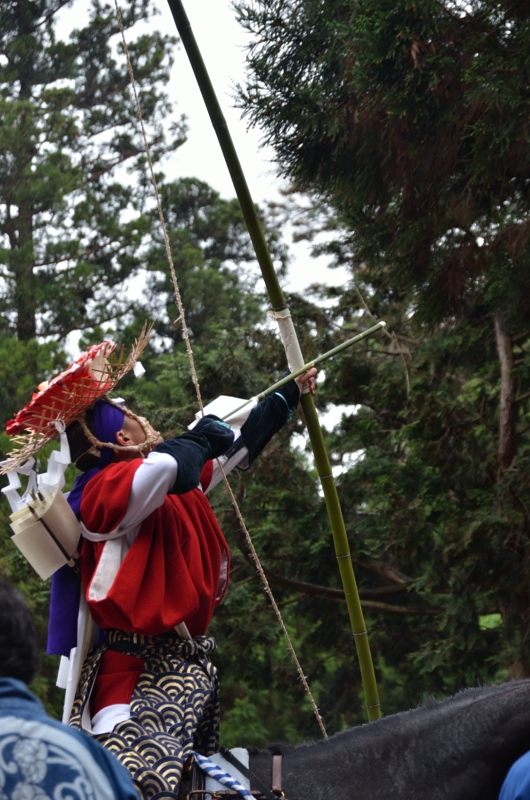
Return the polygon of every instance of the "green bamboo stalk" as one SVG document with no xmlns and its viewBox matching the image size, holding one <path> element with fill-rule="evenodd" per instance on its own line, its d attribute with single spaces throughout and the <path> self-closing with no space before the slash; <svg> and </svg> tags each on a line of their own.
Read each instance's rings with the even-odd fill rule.
<svg viewBox="0 0 530 800">
<path fill-rule="evenodd" d="M 368 720 L 378 719 L 381 715 L 377 686 L 368 637 L 355 579 L 342 512 L 318 417 L 311 394 L 302 394 L 301 403 L 330 520 L 337 560 L 343 585 L 363 683 Z M 167 0 L 196 78 L 230 173 L 269 296 L 273 310 L 278 313 L 287 308 L 284 297 L 243 171 L 226 122 L 181 0 Z"/>
<path fill-rule="evenodd" d="M 308 370 L 329 359 L 356 343 L 366 338 L 386 326 L 385 321 L 380 322 L 359 334 L 343 342 L 339 345 L 289 373 L 289 374 L 273 384 L 250 400 L 245 402 L 221 418 L 226 421 L 255 400 L 262 401 L 269 395 L 285 385 L 285 384 L 307 372 Z"/>
</svg>

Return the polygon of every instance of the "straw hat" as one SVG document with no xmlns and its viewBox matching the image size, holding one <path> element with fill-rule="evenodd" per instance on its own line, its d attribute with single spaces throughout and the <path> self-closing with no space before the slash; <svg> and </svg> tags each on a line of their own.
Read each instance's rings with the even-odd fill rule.
<svg viewBox="0 0 530 800">
<path fill-rule="evenodd" d="M 124 376 L 133 368 L 149 341 L 152 325 L 145 325 L 125 360 L 123 346 L 117 354 L 117 344 L 106 340 L 90 347 L 66 370 L 49 381 L 39 385 L 38 392 L 34 394 L 28 404 L 8 422 L 6 431 L 18 448 L 8 454 L 8 459 L 1 465 L 0 474 L 4 474 L 21 465 L 57 435 L 58 429 L 63 429 L 80 417 L 101 398 L 109 393 Z"/>
</svg>

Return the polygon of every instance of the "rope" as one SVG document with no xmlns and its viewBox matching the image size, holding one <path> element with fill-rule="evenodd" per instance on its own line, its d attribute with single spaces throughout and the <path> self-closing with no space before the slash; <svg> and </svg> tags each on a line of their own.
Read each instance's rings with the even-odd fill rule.
<svg viewBox="0 0 530 800">
<path fill-rule="evenodd" d="M 199 383 L 195 367 L 193 353 L 185 320 L 185 314 L 174 266 L 168 235 L 155 176 L 134 76 L 133 70 L 128 49 L 118 0 L 114 0 L 119 27 L 126 56 L 128 69 L 149 166 L 150 174 L 157 204 L 158 212 L 163 234 L 167 259 L 170 267 L 171 275 L 188 355 L 193 379 L 200 410 L 203 411 L 203 406 Z M 225 487 L 230 497 L 234 509 L 249 546 L 252 556 L 287 642 L 292 657 L 324 738 L 328 737 L 323 721 L 296 653 L 290 637 L 262 566 L 239 507 L 222 465 L 218 459 Z"/>
<path fill-rule="evenodd" d="M 248 800 L 254 800 L 254 795 L 236 779 L 233 776 L 210 759 L 192 750 L 192 753 L 198 766 L 208 775 L 215 780 L 235 791 Z"/>
<path fill-rule="evenodd" d="M 291 655 L 295 664 L 301 680 L 311 702 L 312 708 L 324 738 L 328 737 L 323 721 L 296 653 L 279 608 L 274 597 L 273 593 L 260 561 L 231 487 L 221 464 L 219 464 L 225 484 L 240 524 L 244 533 L 251 552 L 251 556 L 254 561 L 263 583 L 286 639 Z"/>
<path fill-rule="evenodd" d="M 124 28 L 118 0 L 114 0 L 118 22 L 120 29 L 123 45 L 126 56 L 129 75 L 133 91 L 146 154 L 147 156 L 151 180 L 157 204 L 158 212 L 163 235 L 167 259 L 169 264 L 175 295 L 187 351 L 189 358 L 193 382 L 195 387 L 200 410 L 203 411 L 203 407 L 199 384 L 194 362 L 192 350 L 185 318 L 185 314 L 172 257 L 170 244 L 161 204 L 148 141 L 146 133 L 129 52 L 125 36 Z"/>
</svg>

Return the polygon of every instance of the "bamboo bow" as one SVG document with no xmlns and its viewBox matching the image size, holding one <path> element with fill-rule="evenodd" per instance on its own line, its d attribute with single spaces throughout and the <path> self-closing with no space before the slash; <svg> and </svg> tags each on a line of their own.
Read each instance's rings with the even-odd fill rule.
<svg viewBox="0 0 530 800">
<path fill-rule="evenodd" d="M 273 309 L 272 314 L 279 321 L 290 316 L 244 174 L 226 122 L 181 0 L 167 0 L 196 78 L 225 159 L 245 220 Z M 302 394 L 301 403 L 330 520 L 336 554 L 361 671 L 368 720 L 372 721 L 381 717 L 379 697 L 367 632 L 356 583 L 343 516 L 321 428 L 311 394 Z M 292 370 L 301 367 L 304 362 L 292 324 L 289 333 L 291 339 L 289 364 Z"/>
</svg>

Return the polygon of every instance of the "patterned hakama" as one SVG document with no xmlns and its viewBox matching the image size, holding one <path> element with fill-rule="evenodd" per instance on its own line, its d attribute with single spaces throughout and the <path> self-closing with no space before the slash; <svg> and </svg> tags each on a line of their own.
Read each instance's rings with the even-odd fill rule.
<svg viewBox="0 0 530 800">
<path fill-rule="evenodd" d="M 185 762 L 193 749 L 207 756 L 217 751 L 220 713 L 217 670 L 205 654 L 215 649 L 214 638 L 198 637 L 189 641 L 170 635 L 155 636 L 151 637 L 117 631 L 106 631 L 106 642 L 92 649 L 84 663 L 69 724 L 80 729 L 83 710 L 89 699 L 92 686 L 103 654 L 107 648 L 145 659 L 145 665 L 131 699 L 130 719 L 117 723 L 112 732 L 95 737 L 128 769 L 141 796 L 147 800 L 175 800 Z"/>
</svg>

